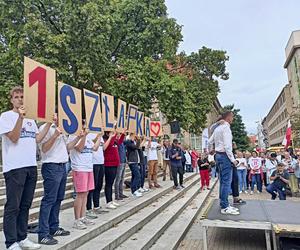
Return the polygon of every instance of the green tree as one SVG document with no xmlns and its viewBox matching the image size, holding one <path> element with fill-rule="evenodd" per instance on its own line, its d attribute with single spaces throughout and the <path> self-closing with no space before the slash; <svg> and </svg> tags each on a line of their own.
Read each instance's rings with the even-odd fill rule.
<svg viewBox="0 0 300 250">
<path fill-rule="evenodd" d="M 232 111 L 234 115 L 234 120 L 232 124 L 231 123 L 231 128 L 233 137 L 233 141 L 236 143 L 237 147 L 237 149 L 242 150 L 249 150 L 250 144 L 249 137 L 248 139 L 247 133 L 245 129 L 245 126 L 243 122 L 242 117 L 239 113 L 240 111 L 240 109 L 236 109 L 235 110 L 234 105 L 228 105 L 223 107 L 224 111 L 227 110 Z"/>
<path fill-rule="evenodd" d="M 87 88 L 97 92 L 105 92 L 123 99 L 128 102 L 138 105 L 141 110 L 149 111 L 153 102 L 157 102 L 169 121 L 178 120 L 184 129 L 193 132 L 199 132 L 206 122 L 206 116 L 219 92 L 218 79 L 227 79 L 228 75 L 225 64 L 228 58 L 225 51 L 213 50 L 205 47 L 190 55 L 176 53 L 179 43 L 182 39 L 181 28 L 173 18 L 168 17 L 167 10 L 164 0 L 91 0 L 87 1 L 35 0 L 13 1 L 0 0 L 0 37 L 0 78 L 1 86 L 0 91 L 1 111 L 7 108 L 8 102 L 4 100 L 11 85 L 22 84 L 23 79 L 23 59 L 24 55 L 47 65 L 57 70 L 57 80 L 61 81 L 79 88 Z"/>
</svg>

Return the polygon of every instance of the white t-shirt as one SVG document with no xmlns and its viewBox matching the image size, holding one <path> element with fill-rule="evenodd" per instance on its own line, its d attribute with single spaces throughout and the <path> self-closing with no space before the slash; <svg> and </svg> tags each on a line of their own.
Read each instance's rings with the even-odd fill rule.
<svg viewBox="0 0 300 250">
<path fill-rule="evenodd" d="M 249 165 L 251 169 L 258 169 L 262 167 L 262 159 L 259 157 L 253 157 L 249 158 Z"/>
<path fill-rule="evenodd" d="M 97 151 L 93 151 L 93 164 L 104 164 L 104 154 L 103 149 L 104 141 L 101 135 L 100 141 L 100 145 Z M 96 140 L 94 139 L 98 136 L 96 134 L 92 134 L 91 132 L 90 137 L 93 139 L 91 140 Z"/>
<path fill-rule="evenodd" d="M 186 161 L 185 164 L 190 165 L 192 164 L 191 156 L 187 150 L 185 153 L 185 157 Z"/>
<path fill-rule="evenodd" d="M 86 138 L 84 149 L 80 152 L 79 152 L 75 149 L 70 150 L 70 154 L 71 164 L 72 170 L 80 172 L 92 172 L 93 170 L 93 146 L 94 146 L 92 134 L 90 133 L 89 133 Z M 67 143 L 72 142 L 76 137 L 76 135 L 70 135 Z"/>
<path fill-rule="evenodd" d="M 210 163 L 215 161 L 214 155 L 209 154 L 208 157 L 208 162 Z"/>
<path fill-rule="evenodd" d="M 247 162 L 245 158 L 237 158 L 236 160 L 239 162 L 237 166 L 238 171 L 239 170 L 243 170 L 247 168 Z"/>
<path fill-rule="evenodd" d="M 50 149 L 45 153 L 43 153 L 42 149 L 42 145 L 48 141 L 54 134 L 57 127 L 53 124 L 50 128 L 48 132 L 40 144 L 41 159 L 43 163 L 64 163 L 68 162 L 67 140 L 67 136 L 63 134 L 59 135 Z M 43 130 L 46 125 L 47 124 L 43 124 L 39 129 L 40 133 Z"/>
<path fill-rule="evenodd" d="M 157 142 L 153 142 L 152 140 L 150 147 L 148 149 L 148 153 L 147 158 L 148 162 L 150 160 L 158 160 L 158 156 L 157 151 L 158 144 Z M 147 145 L 148 147 L 148 142 Z"/>
<path fill-rule="evenodd" d="M 36 124 L 34 120 L 30 119 L 23 119 L 22 127 L 20 137 L 17 143 L 13 143 L 5 134 L 12 131 L 14 128 L 18 118 L 19 118 L 19 114 L 11 110 L 6 112 L 2 113 L 0 117 L 0 134 L 2 137 L 2 152 L 3 168 L 3 172 L 7 172 L 14 169 L 18 169 L 24 167 L 37 166 L 36 157 L 36 134 L 38 133 L 38 129 Z"/>
</svg>

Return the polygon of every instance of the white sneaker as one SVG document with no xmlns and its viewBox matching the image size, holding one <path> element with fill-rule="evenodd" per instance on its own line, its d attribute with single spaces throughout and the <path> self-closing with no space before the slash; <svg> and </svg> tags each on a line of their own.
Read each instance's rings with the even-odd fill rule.
<svg viewBox="0 0 300 250">
<path fill-rule="evenodd" d="M 243 191 L 239 191 L 240 195 Z"/>
<path fill-rule="evenodd" d="M 143 188 L 144 192 L 149 192 L 149 189 L 145 188 Z"/>
<path fill-rule="evenodd" d="M 86 217 L 89 219 L 97 219 L 98 217 L 94 211 L 92 210 L 87 210 L 86 213 Z"/>
<path fill-rule="evenodd" d="M 256 192 L 259 194 L 262 192 L 258 191 Z"/>
<path fill-rule="evenodd" d="M 144 193 L 145 192 L 143 188 L 139 188 L 138 190 L 140 193 Z"/>
<path fill-rule="evenodd" d="M 22 250 L 22 249 L 16 241 L 15 243 L 8 248 L 10 250 Z"/>
<path fill-rule="evenodd" d="M 112 204 L 117 207 L 121 206 L 119 205 L 121 204 L 119 204 L 114 201 L 112 201 Z"/>
<path fill-rule="evenodd" d="M 251 190 L 250 195 L 253 195 L 253 191 L 252 192 Z"/>
<path fill-rule="evenodd" d="M 239 211 L 239 209 L 230 205 L 229 204 L 229 208 L 236 211 Z"/>
<path fill-rule="evenodd" d="M 91 220 L 90 220 L 86 217 L 81 218 L 80 220 L 84 225 L 88 226 L 95 225 L 95 223 Z"/>
<path fill-rule="evenodd" d="M 82 230 L 87 229 L 86 225 L 79 219 L 77 221 L 76 219 L 73 225 L 74 230 L 75 229 Z"/>
<path fill-rule="evenodd" d="M 247 194 L 248 194 L 248 191 L 245 190 L 244 193 Z"/>
<path fill-rule="evenodd" d="M 27 238 L 19 242 L 19 244 L 18 244 L 21 249 L 32 250 L 41 248 L 41 245 L 33 242 Z"/>
<path fill-rule="evenodd" d="M 142 197 L 143 196 L 141 192 L 138 191 L 140 190 L 136 190 L 133 194 L 134 197 Z"/>
<path fill-rule="evenodd" d="M 106 208 L 109 209 L 116 209 L 117 208 L 112 202 L 108 202 L 110 203 L 107 203 Z"/>
<path fill-rule="evenodd" d="M 230 215 L 239 215 L 240 214 L 239 211 L 237 211 L 233 209 L 231 208 L 233 207 L 228 207 L 224 209 L 221 209 L 221 214 Z"/>
</svg>

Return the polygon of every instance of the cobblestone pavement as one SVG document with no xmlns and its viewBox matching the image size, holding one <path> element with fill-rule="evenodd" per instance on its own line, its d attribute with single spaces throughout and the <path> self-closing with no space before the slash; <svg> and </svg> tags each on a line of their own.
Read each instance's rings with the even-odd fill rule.
<svg viewBox="0 0 300 250">
<path fill-rule="evenodd" d="M 260 230 L 231 229 L 213 228 L 208 228 L 208 249 L 211 250 L 265 250 L 266 248 L 264 231 Z M 200 220 L 203 214 L 211 200 L 218 198 L 218 190 L 219 186 L 216 185 L 207 201 L 195 222 L 184 239 L 181 243 L 179 250 L 190 250 L 194 249 L 201 250 L 203 249 L 203 245 L 202 232 L 200 224 Z M 270 195 L 264 190 L 261 194 L 254 193 L 253 195 L 241 193 L 240 197 L 247 200 L 252 199 L 270 199 Z M 287 198 L 300 201 L 300 198 L 293 198 L 289 197 Z"/>
</svg>

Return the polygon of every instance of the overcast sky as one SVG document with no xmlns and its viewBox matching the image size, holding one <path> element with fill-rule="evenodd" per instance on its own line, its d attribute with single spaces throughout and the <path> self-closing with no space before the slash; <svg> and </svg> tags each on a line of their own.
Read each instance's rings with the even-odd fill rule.
<svg viewBox="0 0 300 250">
<path fill-rule="evenodd" d="M 256 126 L 255 121 L 261 120 L 268 112 L 282 88 L 287 82 L 287 72 L 283 67 L 285 60 L 285 47 L 292 31 L 300 29 L 300 0 L 195 0 L 166 0 L 169 15 L 177 20 L 179 24 L 183 25 L 183 40 L 178 51 L 184 50 L 187 54 L 204 46 L 216 49 L 226 50 L 230 57 L 227 67 L 230 74 L 230 80 L 220 83 L 221 91 L 219 98 L 222 105 L 233 104 L 241 110 L 241 114 L 246 125 L 248 132 L 256 132 Z"/>
</svg>

